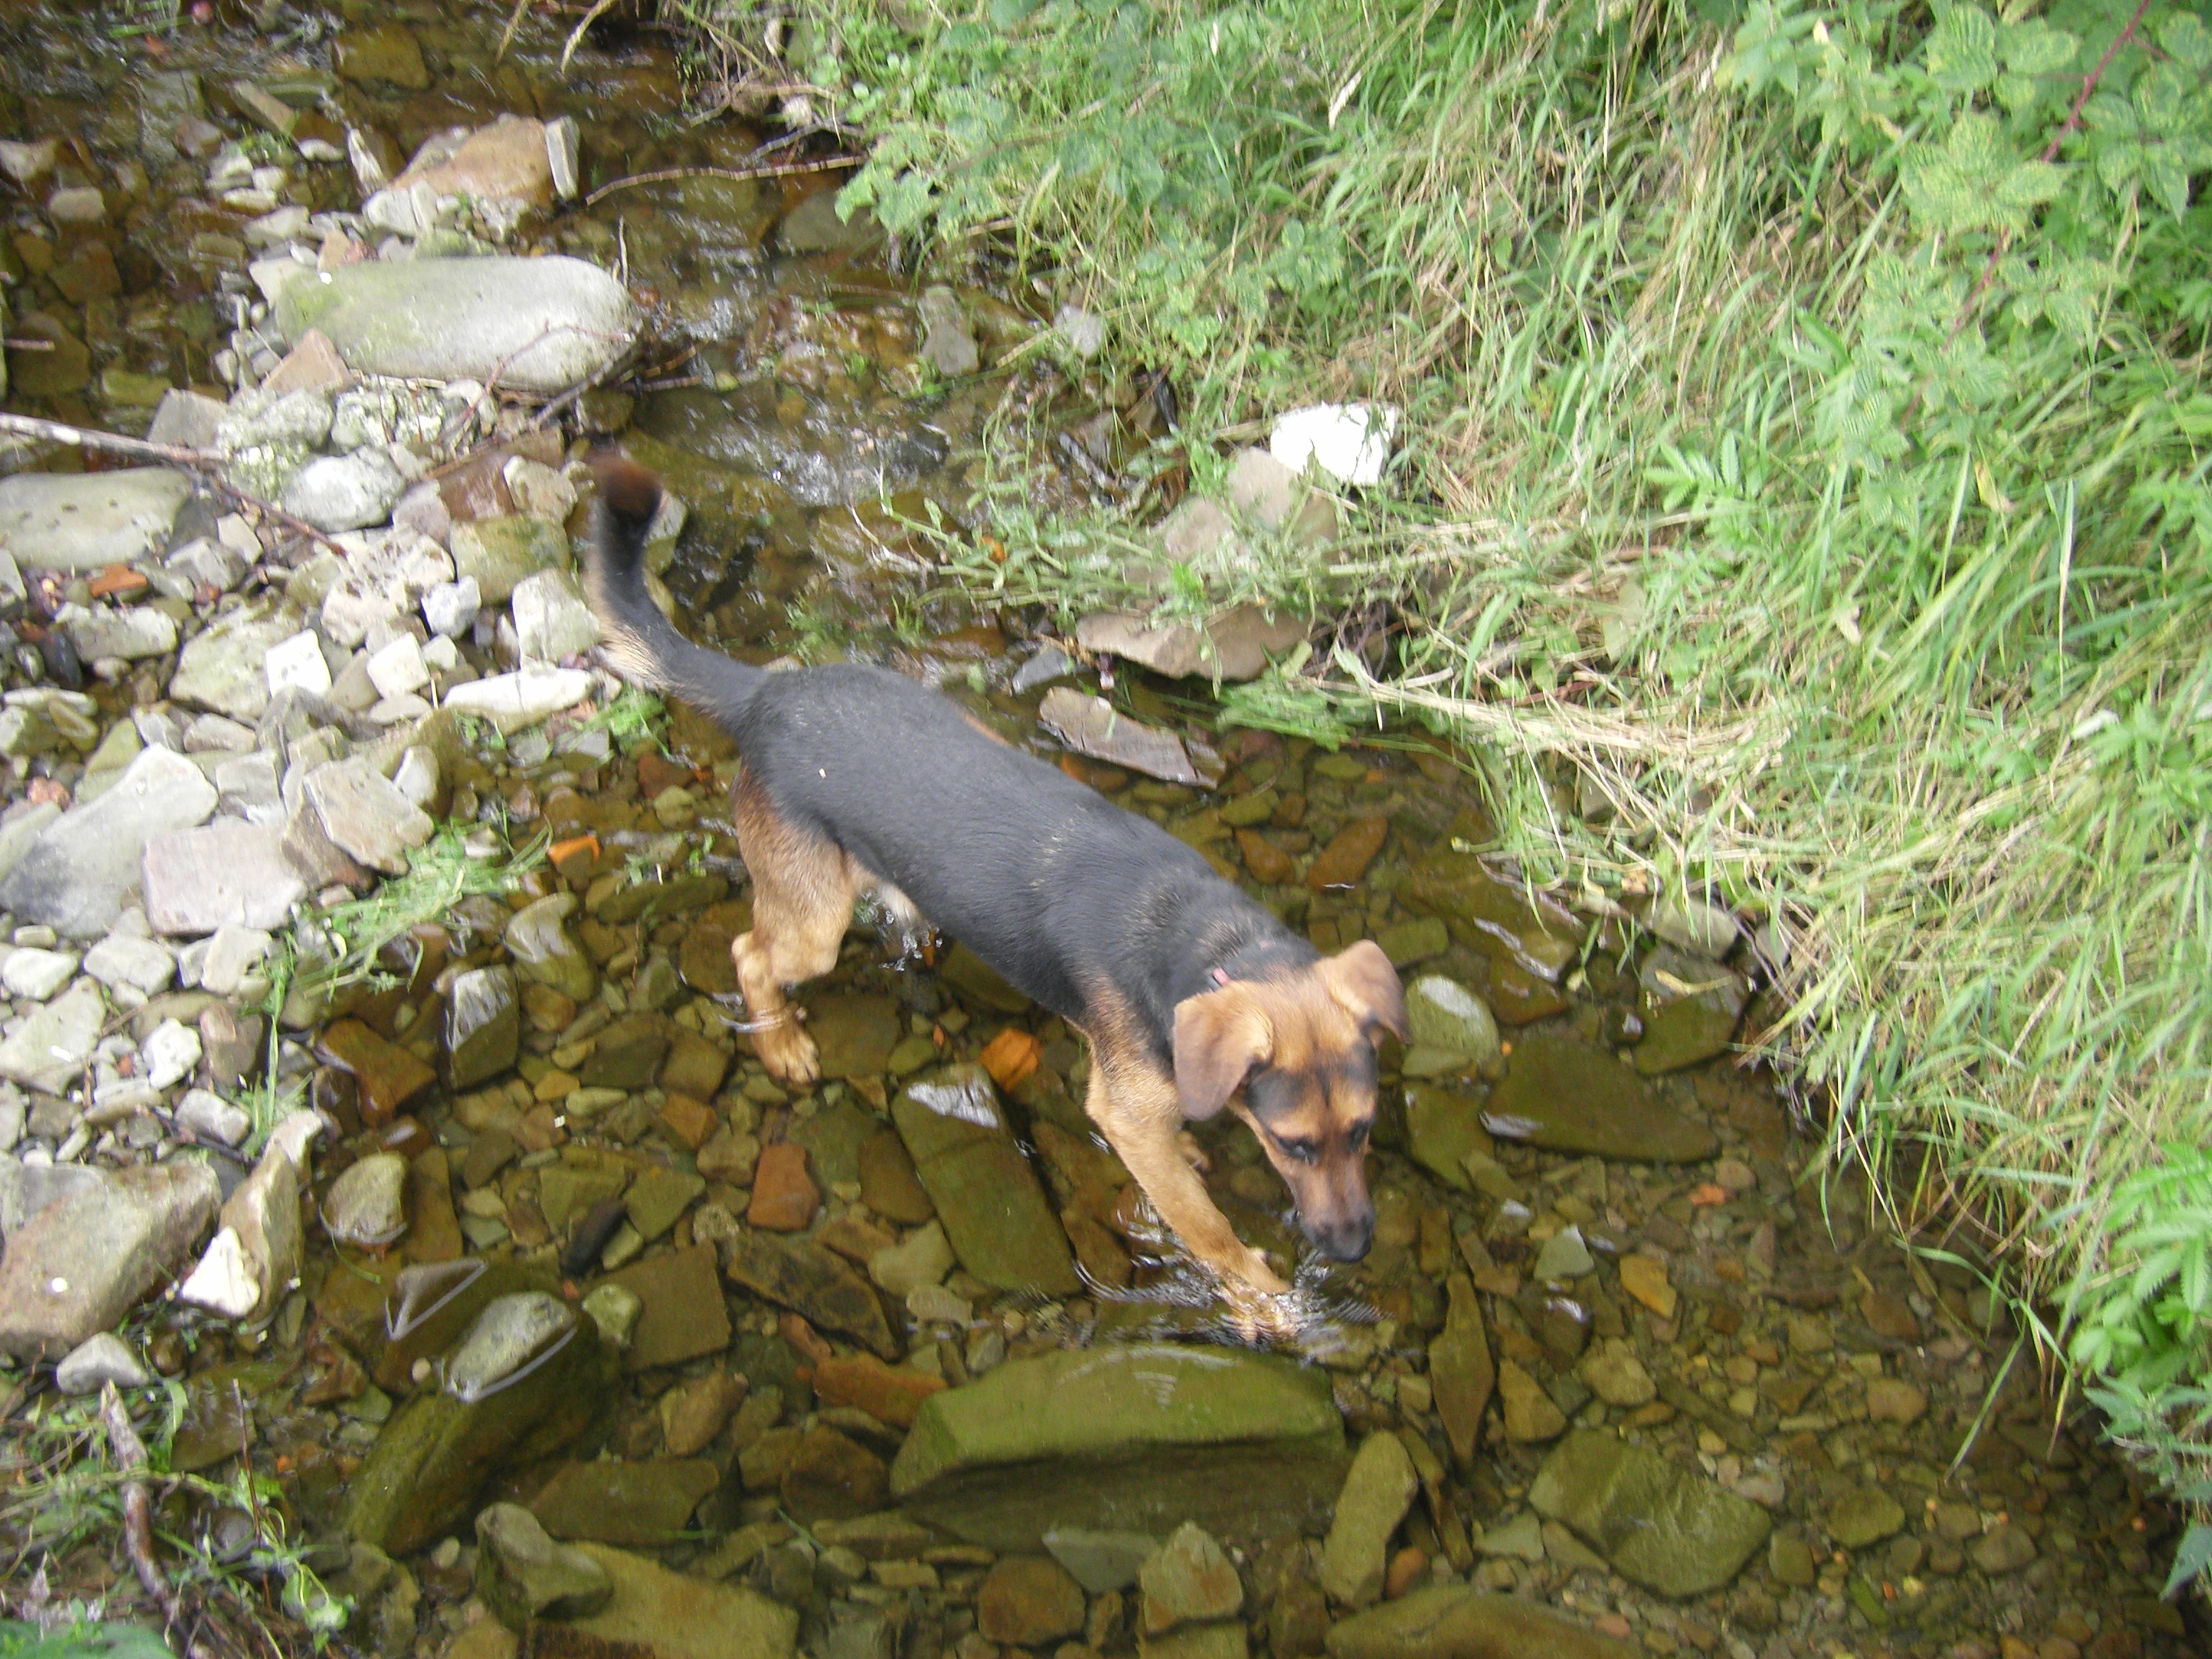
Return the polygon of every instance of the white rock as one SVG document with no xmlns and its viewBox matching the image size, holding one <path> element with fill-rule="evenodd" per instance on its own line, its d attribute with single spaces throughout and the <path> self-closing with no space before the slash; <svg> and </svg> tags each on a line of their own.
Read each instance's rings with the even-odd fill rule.
<svg viewBox="0 0 2212 1659">
<path fill-rule="evenodd" d="M 358 756 L 319 765 L 304 778 L 304 794 L 331 843 L 363 864 L 394 876 L 406 872 L 408 850 L 426 842 L 435 826 L 364 757 Z"/>
<path fill-rule="evenodd" d="M 116 933 L 101 939 L 87 951 L 82 964 L 85 973 L 112 988 L 127 988 L 149 998 L 165 988 L 174 975 L 177 963 L 168 949 L 150 939 Z"/>
<path fill-rule="evenodd" d="M 316 635 L 313 631 L 301 631 L 270 649 L 264 663 L 268 688 L 271 696 L 294 685 L 319 696 L 327 695 L 333 684 L 331 672 Z"/>
<path fill-rule="evenodd" d="M 421 745 L 411 745 L 405 750 L 392 780 L 396 789 L 417 807 L 427 809 L 437 793 L 441 770 L 434 750 Z"/>
<path fill-rule="evenodd" d="M 0 967 L 0 981 L 11 997 L 41 1002 L 57 994 L 76 971 L 79 958 L 68 952 L 34 948 L 14 950 Z"/>
<path fill-rule="evenodd" d="M 1347 485 L 1369 486 L 1379 482 L 1400 422 L 1400 410 L 1389 405 L 1322 404 L 1291 410 L 1277 417 L 1271 434 L 1270 449 L 1274 457 L 1294 473 L 1304 474 L 1310 461 L 1329 476 Z"/>
<path fill-rule="evenodd" d="M 517 584 L 510 601 L 523 662 L 559 663 L 562 659 L 588 651 L 601 638 L 597 619 L 565 572 L 550 570 L 535 573 Z"/>
<path fill-rule="evenodd" d="M 423 661 L 434 674 L 450 674 L 460 665 L 458 648 L 453 638 L 443 635 L 434 635 L 422 648 Z"/>
<path fill-rule="evenodd" d="M 201 971 L 212 941 L 212 934 L 207 937 L 190 941 L 180 947 L 178 955 L 178 982 L 180 989 L 191 990 L 199 988 Z"/>
<path fill-rule="evenodd" d="M 382 449 L 364 447 L 347 455 L 314 459 L 300 470 L 287 484 L 282 502 L 286 511 L 326 532 L 350 530 L 384 523 L 408 483 Z"/>
<path fill-rule="evenodd" d="M 418 642 L 411 633 L 401 633 L 370 656 L 367 666 L 368 676 L 381 696 L 393 699 L 415 691 L 429 684 L 430 672 L 423 659 Z"/>
<path fill-rule="evenodd" d="M 427 624 L 434 635 L 450 639 L 469 630 L 481 609 L 481 593 L 476 577 L 468 574 L 455 581 L 442 583 L 426 591 L 422 600 L 422 609 Z"/>
<path fill-rule="evenodd" d="M 165 1020 L 141 1043 L 139 1055 L 144 1083 L 152 1089 L 166 1089 L 189 1075 L 201 1059 L 202 1045 L 198 1032 L 172 1018 Z"/>
<path fill-rule="evenodd" d="M 587 671 L 533 667 L 469 683 L 453 689 L 445 698 L 446 707 L 454 712 L 477 714 L 488 719 L 504 734 L 518 731 L 582 701 L 591 690 L 593 677 Z"/>
<path fill-rule="evenodd" d="M 360 647 L 378 625 L 395 623 L 401 613 L 400 606 L 386 592 L 376 591 L 363 592 L 349 582 L 333 586 L 325 598 L 319 613 L 322 632 L 336 644 L 348 650 Z"/>
<path fill-rule="evenodd" d="M 134 660 L 162 655 L 176 648 L 178 633 L 175 621 L 164 612 L 148 607 L 94 609 L 66 604 L 55 617 L 82 659 L 88 662 L 104 659 Z"/>
<path fill-rule="evenodd" d="M 96 985 L 82 979 L 60 996 L 33 1011 L 0 1045 L 0 1075 L 48 1094 L 58 1093 L 80 1081 L 82 1069 L 99 1039 L 107 1012 Z"/>
<path fill-rule="evenodd" d="M 55 1385 L 64 1395 L 80 1395 L 98 1393 L 106 1382 L 112 1382 L 122 1389 L 146 1387 L 152 1380 L 150 1375 L 126 1344 L 112 1333 L 101 1332 L 86 1340 L 56 1364 Z"/>
<path fill-rule="evenodd" d="M 244 1318 L 252 1312 L 262 1298 L 262 1287 L 253 1263 L 250 1261 L 237 1231 L 226 1225 L 218 1231 L 194 1269 L 178 1289 L 178 1298 L 227 1318 Z"/>
<path fill-rule="evenodd" d="M 375 725 L 388 726 L 419 721 L 428 717 L 433 711 L 429 703 L 419 696 L 409 692 L 398 696 L 380 698 L 367 710 L 367 717 Z"/>
<path fill-rule="evenodd" d="M 254 728 L 221 714 L 205 713 L 193 719 L 180 734 L 179 744 L 185 754 L 217 753 L 241 754 L 254 750 L 258 740 Z"/>
<path fill-rule="evenodd" d="M 1065 304 L 1054 313 L 1054 328 L 1070 349 L 1086 362 L 1097 356 L 1103 349 L 1105 339 L 1105 323 L 1096 315 L 1072 304 Z"/>
<path fill-rule="evenodd" d="M 191 479 L 183 472 L 164 468 L 142 468 L 78 473 L 19 472 L 0 480 L 0 541 L 16 550 L 36 550 L 38 567 L 70 570 L 96 570 L 112 563 L 134 563 L 165 544 L 181 507 L 192 492 Z"/>
<path fill-rule="evenodd" d="M 209 1090 L 197 1088 L 186 1091 L 176 1106 L 174 1118 L 179 1128 L 188 1130 L 199 1140 L 214 1140 L 235 1147 L 252 1131 L 251 1114 Z"/>
<path fill-rule="evenodd" d="M 236 992 L 246 975 L 266 959 L 273 943 L 271 934 L 258 929 L 234 925 L 221 927 L 210 937 L 208 951 L 201 964 L 200 988 L 216 994 L 228 996 Z"/>
<path fill-rule="evenodd" d="M 501 472 L 518 512 L 560 526 L 565 524 L 576 503 L 576 490 L 563 474 L 525 456 L 510 457 Z"/>
<path fill-rule="evenodd" d="M 544 124 L 544 139 L 554 190 L 558 199 L 568 200 L 577 196 L 580 187 L 580 135 L 578 125 L 573 117 L 563 115 Z"/>
<path fill-rule="evenodd" d="M 249 262 L 246 273 L 262 292 L 264 299 L 273 304 L 288 287 L 304 277 L 311 277 L 315 274 L 313 267 L 294 258 L 288 253 Z"/>
</svg>

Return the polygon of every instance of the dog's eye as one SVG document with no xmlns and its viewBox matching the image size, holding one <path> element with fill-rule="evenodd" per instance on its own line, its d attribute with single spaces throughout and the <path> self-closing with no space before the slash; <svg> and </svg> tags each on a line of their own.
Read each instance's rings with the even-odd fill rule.
<svg viewBox="0 0 2212 1659">
<path fill-rule="evenodd" d="M 1348 1148 L 1356 1152 L 1363 1149 L 1366 1145 L 1370 1132 L 1370 1124 L 1363 1122 L 1352 1126 L 1346 1132 L 1346 1139 Z"/>
<path fill-rule="evenodd" d="M 1279 1139 L 1279 1144 L 1288 1157 L 1302 1164 L 1312 1164 L 1318 1161 L 1320 1152 L 1317 1143 L 1309 1139 Z"/>
</svg>

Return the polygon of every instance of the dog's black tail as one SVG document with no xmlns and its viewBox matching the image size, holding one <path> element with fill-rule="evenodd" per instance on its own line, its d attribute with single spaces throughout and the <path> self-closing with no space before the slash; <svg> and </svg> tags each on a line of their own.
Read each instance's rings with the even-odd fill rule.
<svg viewBox="0 0 2212 1659">
<path fill-rule="evenodd" d="M 764 676 L 763 671 L 685 640 L 656 606 L 647 590 L 643 562 L 646 538 L 661 501 L 661 486 L 654 474 L 613 451 L 605 451 L 592 459 L 599 501 L 586 574 L 587 596 L 606 635 L 606 654 L 631 679 L 680 697 L 724 725 L 735 718 Z"/>
</svg>

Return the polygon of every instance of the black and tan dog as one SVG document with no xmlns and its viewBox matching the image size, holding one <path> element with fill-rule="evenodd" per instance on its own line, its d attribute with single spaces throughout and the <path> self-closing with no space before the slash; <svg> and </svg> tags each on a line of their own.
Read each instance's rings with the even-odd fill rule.
<svg viewBox="0 0 2212 1659">
<path fill-rule="evenodd" d="M 600 511 L 587 584 L 614 661 L 630 676 L 690 702 L 733 737 L 744 763 L 734 800 L 734 825 L 753 886 L 751 928 L 732 950 L 759 1058 L 777 1079 L 803 1085 L 818 1077 L 817 1048 L 787 1010 L 785 989 L 834 968 L 859 895 L 872 892 L 895 914 L 943 929 L 1091 1042 L 1086 1112 L 1182 1243 L 1243 1304 L 1289 1289 L 1261 1255 L 1241 1243 L 1182 1152 L 1181 1126 L 1230 1108 L 1250 1127 L 1293 1194 L 1304 1232 L 1325 1256 L 1345 1261 L 1366 1254 L 1374 1223 L 1362 1165 L 1376 1097 L 1376 1031 L 1406 1032 L 1402 989 L 1381 948 L 1364 941 L 1326 959 L 1178 841 L 1043 761 L 992 738 L 950 701 L 887 669 L 841 664 L 770 673 L 684 641 L 648 598 L 641 566 L 644 534 L 660 499 L 654 477 L 611 453 L 596 459 Z"/>
</svg>

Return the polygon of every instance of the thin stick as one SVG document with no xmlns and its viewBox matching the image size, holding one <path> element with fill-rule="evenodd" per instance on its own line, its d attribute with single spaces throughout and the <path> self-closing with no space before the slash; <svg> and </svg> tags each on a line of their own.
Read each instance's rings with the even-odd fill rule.
<svg viewBox="0 0 2212 1659">
<path fill-rule="evenodd" d="M 162 1613 L 167 1626 L 174 1628 L 182 1616 L 180 1602 L 152 1554 L 150 1498 L 144 1482 L 136 1476 L 148 1466 L 147 1449 L 131 1421 L 113 1381 L 103 1383 L 100 1413 L 116 1464 L 125 1478 L 121 1490 L 124 1516 L 123 1538 L 126 1554 L 143 1590 Z"/>
<path fill-rule="evenodd" d="M 531 5 L 532 0 L 516 0 L 501 39 L 495 59 L 495 64 L 502 61 L 506 53 L 512 43 L 521 21 Z"/>
<path fill-rule="evenodd" d="M 741 181 L 820 172 L 860 165 L 862 158 L 842 155 L 806 161 L 733 169 L 705 167 L 687 167 L 654 170 L 612 180 L 588 194 L 582 205 L 591 207 L 613 191 L 629 186 L 696 178 L 715 178 Z"/>
<path fill-rule="evenodd" d="M 137 459 L 161 460 L 191 470 L 215 489 L 343 557 L 347 550 L 318 528 L 230 483 L 219 471 L 224 457 L 215 453 L 88 429 L 36 417 L 0 412 L 0 432 L 117 453 Z"/>
</svg>

